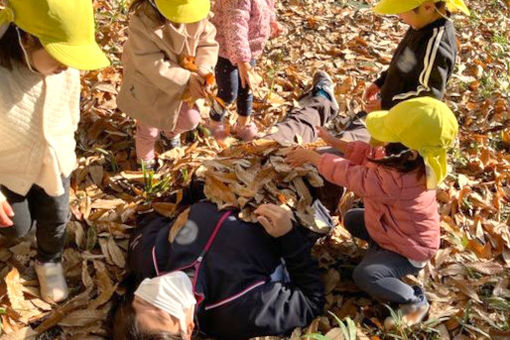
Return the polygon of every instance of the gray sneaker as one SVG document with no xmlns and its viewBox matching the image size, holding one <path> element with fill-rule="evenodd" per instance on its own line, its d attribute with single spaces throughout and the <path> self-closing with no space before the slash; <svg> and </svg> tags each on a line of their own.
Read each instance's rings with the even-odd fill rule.
<svg viewBox="0 0 510 340">
<path fill-rule="evenodd" d="M 322 90 L 324 92 L 329 96 L 331 101 L 333 105 L 332 106 L 335 111 L 339 111 L 339 106 L 337 101 L 335 97 L 335 93 L 334 91 L 335 85 L 330 75 L 324 71 L 317 71 L 313 77 L 313 84 L 311 92 L 315 95 Z"/>
<path fill-rule="evenodd" d="M 400 305 L 399 309 L 402 315 L 402 323 L 407 326 L 411 326 L 421 322 L 425 317 L 430 309 L 430 305 L 427 300 L 425 293 L 421 287 L 417 286 L 413 286 L 414 292 L 416 297 L 418 298 L 418 302 L 411 304 L 406 304 Z M 387 317 L 384 323 L 385 328 L 388 330 L 395 326 L 395 320 L 392 319 L 392 317 Z"/>
</svg>

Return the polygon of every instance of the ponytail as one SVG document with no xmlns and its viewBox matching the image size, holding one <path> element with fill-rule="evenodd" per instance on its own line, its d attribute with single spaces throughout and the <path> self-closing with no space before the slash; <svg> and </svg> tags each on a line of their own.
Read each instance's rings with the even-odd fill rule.
<svg viewBox="0 0 510 340">
<path fill-rule="evenodd" d="M 418 154 L 414 151 L 408 148 L 404 145 L 400 143 L 390 143 L 385 146 L 385 152 L 386 156 L 380 159 L 369 159 L 371 162 L 388 167 L 393 168 L 400 172 L 407 173 L 419 169 L 420 176 L 425 173 L 425 166 L 423 158 Z"/>
</svg>

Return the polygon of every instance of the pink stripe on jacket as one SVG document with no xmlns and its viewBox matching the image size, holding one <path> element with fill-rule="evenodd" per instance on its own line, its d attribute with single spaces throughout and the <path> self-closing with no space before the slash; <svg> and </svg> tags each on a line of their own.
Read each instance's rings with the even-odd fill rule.
<svg viewBox="0 0 510 340">
<path fill-rule="evenodd" d="M 216 0 L 213 10 L 215 16 L 210 20 L 215 26 L 217 30 L 216 39 L 220 45 L 219 56 L 230 60 L 231 63 L 236 64 L 240 62 L 248 62 L 252 59 L 258 58 L 262 53 L 265 45 L 271 34 L 271 23 L 276 21 L 273 0 Z"/>
<path fill-rule="evenodd" d="M 409 259 L 417 261 L 425 261 L 430 259 L 436 252 L 439 247 L 440 239 L 439 215 L 435 190 L 426 190 L 425 176 L 418 177 L 415 171 L 408 173 L 402 173 L 369 161 L 368 157 L 377 159 L 381 149 L 371 147 L 363 142 L 354 142 L 349 144 L 349 149 L 344 158 L 326 153 L 320 158 L 319 171 L 328 181 L 347 188 L 363 199 L 365 207 L 365 222 L 367 230 L 373 240 L 383 248 L 397 253 Z"/>
</svg>

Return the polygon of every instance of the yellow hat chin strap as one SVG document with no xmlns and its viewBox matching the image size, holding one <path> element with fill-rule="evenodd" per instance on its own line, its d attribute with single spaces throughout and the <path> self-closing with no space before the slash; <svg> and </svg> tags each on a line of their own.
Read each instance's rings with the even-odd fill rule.
<svg viewBox="0 0 510 340">
<path fill-rule="evenodd" d="M 436 2 L 443 1 L 447 4 L 446 5 L 447 10 L 451 12 L 455 12 L 459 10 L 465 14 L 470 16 L 470 12 L 468 8 L 465 4 L 463 0 L 433 0 Z"/>
<path fill-rule="evenodd" d="M 422 148 L 419 152 L 422 157 L 423 157 L 426 169 L 426 173 L 427 189 L 435 189 L 445 178 L 447 174 L 446 153 L 445 149 L 441 147 L 425 147 L 427 148 Z"/>
</svg>

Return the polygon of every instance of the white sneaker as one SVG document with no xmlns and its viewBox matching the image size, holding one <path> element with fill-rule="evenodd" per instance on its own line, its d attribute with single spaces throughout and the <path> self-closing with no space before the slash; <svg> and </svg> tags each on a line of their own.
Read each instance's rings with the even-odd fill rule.
<svg viewBox="0 0 510 340">
<path fill-rule="evenodd" d="M 67 284 L 65 279 L 64 272 L 61 262 L 53 263 L 52 262 L 42 263 L 36 260 L 35 266 L 35 270 L 39 281 L 40 287 L 41 298 L 48 303 L 56 303 L 65 300 L 69 293 Z"/>
</svg>

